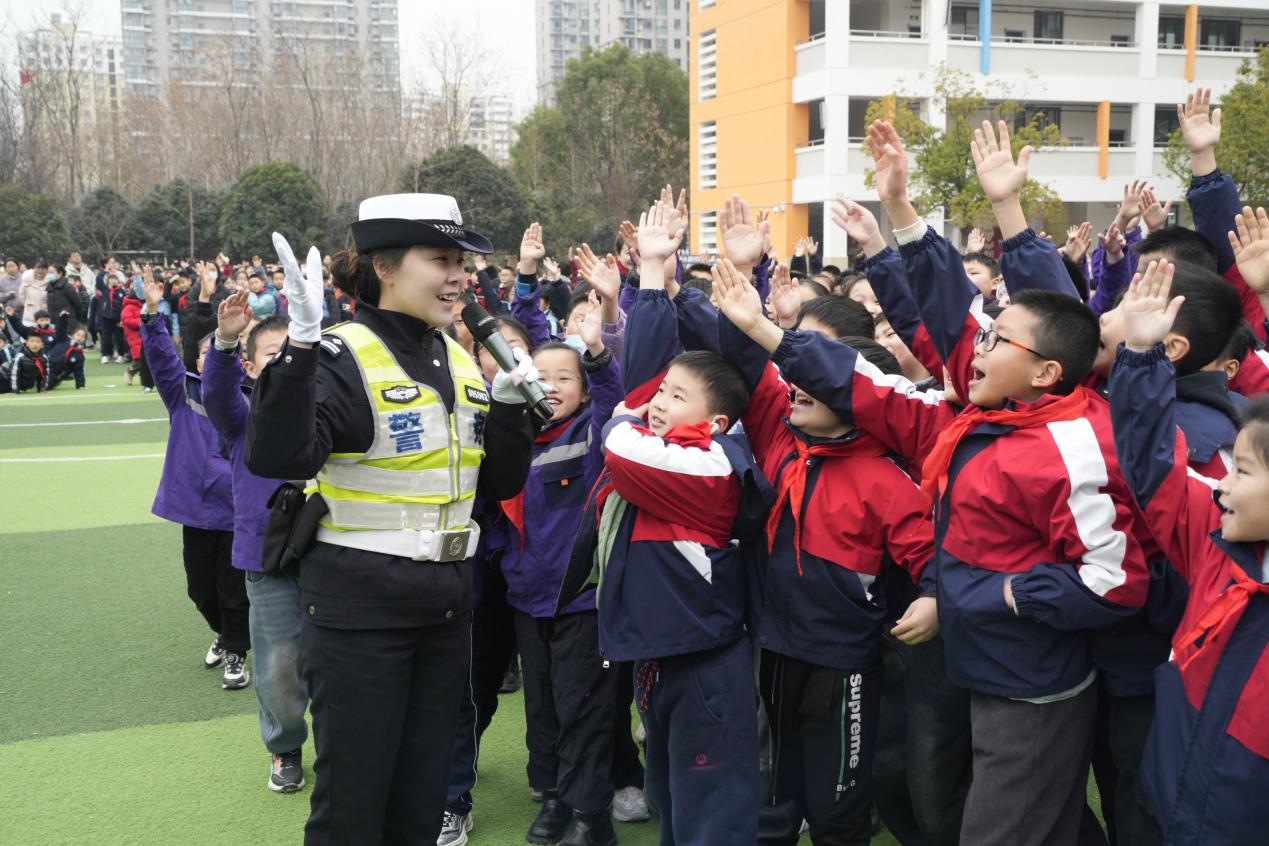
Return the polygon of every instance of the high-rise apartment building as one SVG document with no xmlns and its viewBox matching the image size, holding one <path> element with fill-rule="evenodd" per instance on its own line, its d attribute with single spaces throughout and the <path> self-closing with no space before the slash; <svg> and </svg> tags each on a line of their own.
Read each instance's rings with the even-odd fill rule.
<svg viewBox="0 0 1269 846">
<path fill-rule="evenodd" d="M 896 92 L 914 98 L 928 124 L 946 125 L 933 89 L 940 64 L 968 74 L 986 91 L 988 83 L 1010 87 L 1030 115 L 1041 111 L 1069 142 L 1064 147 L 1040 149 L 1031 159 L 1031 176 L 1052 188 L 1064 201 L 1069 221 L 1108 225 L 1126 182 L 1142 177 L 1151 179 L 1160 196 L 1183 197 L 1184 187 L 1164 168 L 1162 152 L 1176 123 L 1176 104 L 1198 85 L 1212 88 L 1214 101 L 1233 84 L 1240 64 L 1269 42 L 1269 13 L 1263 0 L 1225 0 L 1211 7 L 1144 0 L 1017 0 L 1006 6 L 983 0 L 693 0 L 692 164 L 693 252 L 712 252 L 717 242 L 715 217 L 707 210 L 721 207 L 723 197 L 737 190 L 753 205 L 779 210 L 772 218 L 775 243 L 785 256 L 798 236 L 810 233 L 824 244 L 825 255 L 837 258 L 847 255 L 846 235 L 832 226 L 827 206 L 838 193 L 864 203 L 881 215 L 875 192 L 864 184 L 871 160 L 861 148 L 868 103 Z"/>
<path fill-rule="evenodd" d="M 536 51 L 539 100 L 546 103 L 553 96 L 555 86 L 562 77 L 568 60 L 578 58 L 585 46 L 601 49 L 619 42 L 637 53 L 657 51 L 667 55 L 686 71 L 690 52 L 689 7 L 696 0 L 536 0 Z"/>
<path fill-rule="evenodd" d="M 472 97 L 469 112 L 469 123 L 470 143 L 496 163 L 503 165 L 510 164 L 510 150 L 515 140 L 515 119 L 511 97 L 500 92 Z"/>
<path fill-rule="evenodd" d="M 349 60 L 379 92 L 400 93 L 398 0 L 121 0 L 123 46 L 126 51 L 126 79 L 129 90 L 156 93 L 172 81 L 206 85 L 226 61 L 243 76 L 260 78 L 285 57 L 343 58 Z"/>
</svg>

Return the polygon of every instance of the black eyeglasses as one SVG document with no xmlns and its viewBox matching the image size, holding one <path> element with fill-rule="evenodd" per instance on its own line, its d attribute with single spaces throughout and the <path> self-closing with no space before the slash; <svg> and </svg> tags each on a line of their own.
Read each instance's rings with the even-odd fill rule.
<svg viewBox="0 0 1269 846">
<path fill-rule="evenodd" d="M 1003 336 L 995 330 L 987 330 L 980 328 L 974 333 L 974 346 L 982 345 L 984 352 L 990 352 L 997 346 L 998 342 L 1002 341 L 1010 345 L 1031 353 L 1047 361 L 1048 357 L 1033 349 Z"/>
</svg>

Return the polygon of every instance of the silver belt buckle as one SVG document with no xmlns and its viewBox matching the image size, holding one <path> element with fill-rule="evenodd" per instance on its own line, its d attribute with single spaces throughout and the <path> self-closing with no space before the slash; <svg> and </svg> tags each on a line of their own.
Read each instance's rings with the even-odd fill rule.
<svg viewBox="0 0 1269 846">
<path fill-rule="evenodd" d="M 442 563 L 450 563 L 465 560 L 467 556 L 467 549 L 471 533 L 470 529 L 440 533 L 439 553 L 435 560 Z"/>
</svg>

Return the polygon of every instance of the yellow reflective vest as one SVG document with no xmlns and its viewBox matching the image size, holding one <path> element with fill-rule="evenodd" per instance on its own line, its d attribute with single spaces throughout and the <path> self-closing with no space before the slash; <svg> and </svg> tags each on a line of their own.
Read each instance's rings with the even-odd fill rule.
<svg viewBox="0 0 1269 846">
<path fill-rule="evenodd" d="M 444 402 L 433 389 L 410 378 L 381 339 L 364 324 L 349 322 L 330 328 L 323 334 L 338 336 L 356 360 L 375 418 L 374 441 L 363 454 L 332 454 L 316 476 L 316 488 L 330 508 L 323 526 L 342 531 L 371 530 L 458 530 L 469 526 L 483 450 L 483 425 L 489 406 L 489 395 L 483 377 L 473 359 L 457 342 L 442 333 L 448 348 L 449 368 L 454 384 L 454 412 L 448 415 Z"/>
</svg>

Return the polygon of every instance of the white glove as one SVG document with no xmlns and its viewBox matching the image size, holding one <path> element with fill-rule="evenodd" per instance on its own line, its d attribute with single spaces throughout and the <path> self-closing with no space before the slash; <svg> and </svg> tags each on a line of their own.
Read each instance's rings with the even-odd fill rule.
<svg viewBox="0 0 1269 846">
<path fill-rule="evenodd" d="M 517 367 L 511 372 L 499 369 L 493 380 L 491 394 L 493 399 L 499 402 L 507 404 L 524 404 L 525 400 L 517 386 L 526 382 L 535 382 L 539 380 L 539 372 L 533 364 L 531 357 L 519 348 L 512 348 L 517 361 Z"/>
<path fill-rule="evenodd" d="M 281 234 L 274 232 L 271 238 L 285 274 L 283 290 L 288 299 L 289 321 L 288 335 L 293 340 L 304 343 L 318 343 L 321 339 L 322 306 L 324 289 L 321 255 L 316 246 L 311 247 L 306 260 L 306 269 L 302 272 L 287 241 Z"/>
</svg>

